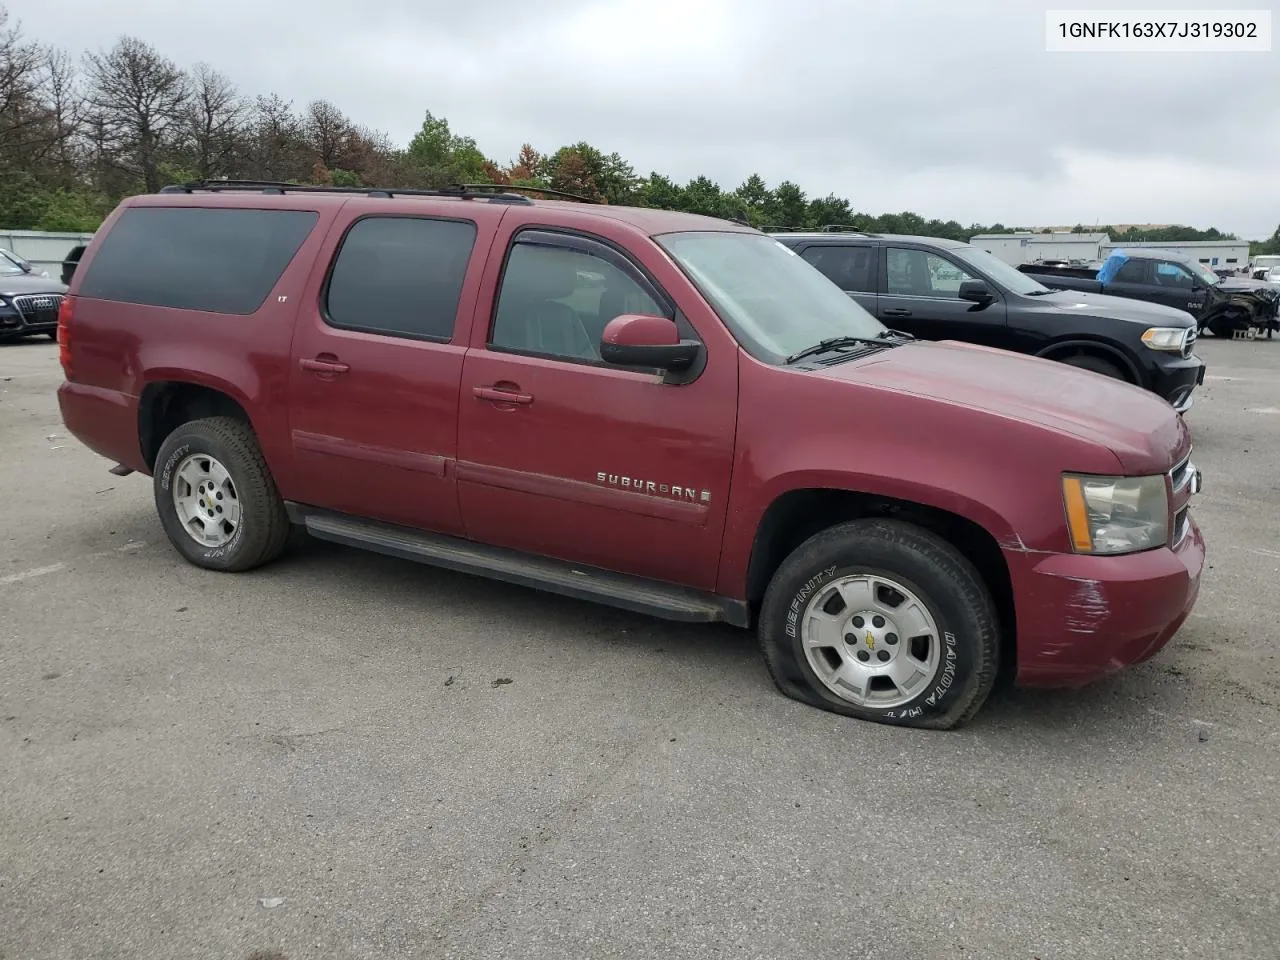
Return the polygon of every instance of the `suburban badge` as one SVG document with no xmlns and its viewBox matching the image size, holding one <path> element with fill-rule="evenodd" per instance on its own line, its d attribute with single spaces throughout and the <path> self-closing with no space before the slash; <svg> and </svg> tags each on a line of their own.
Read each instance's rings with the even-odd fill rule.
<svg viewBox="0 0 1280 960">
<path fill-rule="evenodd" d="M 690 502 L 710 503 L 712 491 L 704 489 L 700 491 L 683 485 L 663 483 L 624 475 L 612 474 L 602 471 L 597 473 L 596 478 L 598 483 L 643 494 Z"/>
</svg>

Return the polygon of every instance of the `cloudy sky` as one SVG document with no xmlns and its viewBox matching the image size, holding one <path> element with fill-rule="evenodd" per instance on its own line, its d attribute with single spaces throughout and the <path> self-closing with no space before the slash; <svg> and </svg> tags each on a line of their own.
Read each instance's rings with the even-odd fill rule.
<svg viewBox="0 0 1280 960">
<path fill-rule="evenodd" d="M 1068 54 L 1045 52 L 1045 8 L 1116 8 L 1121 4 L 982 0 L 457 0 L 228 0 L 188 6 L 173 0 L 7 0 L 27 35 L 78 52 L 109 47 L 123 32 L 142 38 L 185 66 L 204 60 L 231 76 L 245 93 L 275 92 L 300 104 L 317 97 L 331 100 L 356 120 L 406 142 L 429 109 L 501 163 L 513 158 L 524 140 L 545 151 L 579 139 L 625 156 L 642 174 L 655 169 L 682 181 L 703 173 L 731 188 L 755 170 L 772 183 L 790 177 L 812 196 L 835 192 L 869 213 L 906 210 L 958 221 L 1025 225 L 1178 222 L 1264 238 L 1280 224 L 1280 53 Z M 1195 1 L 1199 9 L 1269 8 L 1271 3 Z M 1124 8 L 1160 7 L 1132 0 Z"/>
</svg>

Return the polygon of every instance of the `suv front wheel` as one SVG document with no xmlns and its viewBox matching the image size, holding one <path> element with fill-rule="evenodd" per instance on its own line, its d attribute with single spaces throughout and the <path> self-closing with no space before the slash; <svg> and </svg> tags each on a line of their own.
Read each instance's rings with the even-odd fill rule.
<svg viewBox="0 0 1280 960">
<path fill-rule="evenodd" d="M 154 497 L 160 520 L 171 542 L 189 562 L 208 569 L 237 572 L 260 566 L 276 558 L 286 546 L 290 528 L 288 516 L 253 431 L 247 424 L 229 417 L 212 417 L 183 423 L 166 438 L 158 453 L 153 474 Z"/>
<path fill-rule="evenodd" d="M 764 656 L 775 683 L 783 694 L 819 708 L 872 721 L 935 729 L 953 729 L 970 719 L 987 699 L 997 675 L 999 642 L 998 621 L 989 592 L 974 566 L 946 541 L 921 527 L 895 520 L 867 519 L 838 524 L 809 538 L 781 564 L 766 592 L 758 624 Z"/>
</svg>

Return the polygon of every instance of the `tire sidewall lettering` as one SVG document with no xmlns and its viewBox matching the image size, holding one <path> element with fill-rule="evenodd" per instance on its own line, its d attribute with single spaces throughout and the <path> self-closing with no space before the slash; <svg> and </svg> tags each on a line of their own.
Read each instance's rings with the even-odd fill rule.
<svg viewBox="0 0 1280 960">
<path fill-rule="evenodd" d="M 191 445 L 188 443 L 180 446 L 168 457 L 163 468 L 160 480 L 160 484 L 163 490 L 170 491 L 173 477 L 173 472 L 175 465 L 189 453 Z"/>
<path fill-rule="evenodd" d="M 789 639 L 795 640 L 798 635 L 798 625 L 802 610 L 810 598 L 815 592 L 835 578 L 838 565 L 831 565 L 809 578 L 793 597 L 787 609 L 785 625 L 785 632 Z"/>
<path fill-rule="evenodd" d="M 958 690 L 957 681 L 960 660 L 957 637 L 953 632 L 943 630 L 942 634 L 943 648 L 941 653 L 939 670 L 935 675 L 935 682 L 931 690 L 926 694 L 922 694 L 906 706 L 884 711 L 884 716 L 889 719 L 905 720 L 921 717 L 927 707 L 932 711 L 944 705 L 954 686 Z"/>
</svg>

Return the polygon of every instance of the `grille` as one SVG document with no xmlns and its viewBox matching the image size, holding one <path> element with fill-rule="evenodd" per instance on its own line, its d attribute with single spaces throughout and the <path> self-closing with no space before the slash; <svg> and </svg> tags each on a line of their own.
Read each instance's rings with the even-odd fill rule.
<svg viewBox="0 0 1280 960">
<path fill-rule="evenodd" d="M 1191 452 L 1189 451 L 1186 457 L 1177 463 L 1170 472 L 1170 477 L 1175 497 L 1190 483 L 1194 467 L 1191 460 Z"/>
<path fill-rule="evenodd" d="M 1188 533 L 1190 528 L 1189 515 L 1189 507 L 1185 507 L 1178 511 L 1175 517 L 1174 522 L 1172 546 L 1175 547 L 1181 543 Z"/>
<path fill-rule="evenodd" d="M 11 301 L 28 326 L 45 325 L 57 325 L 59 310 L 64 297 L 60 294 L 36 294 L 11 297 Z"/>
<path fill-rule="evenodd" d="M 1182 356 L 1186 358 L 1191 356 L 1195 344 L 1198 338 L 1198 332 L 1195 327 L 1191 327 L 1185 340 L 1182 351 Z"/>
</svg>

